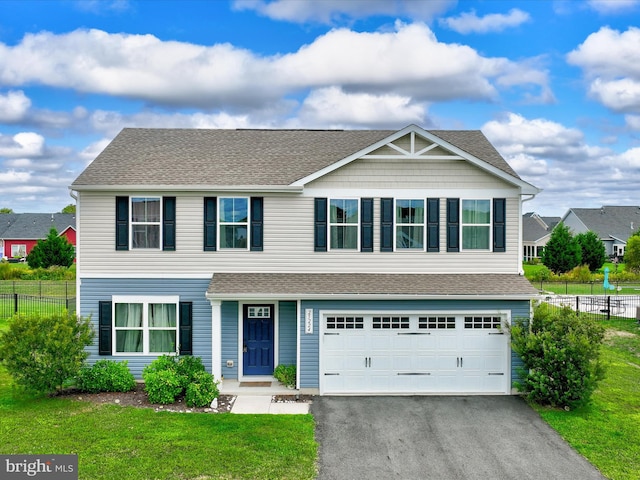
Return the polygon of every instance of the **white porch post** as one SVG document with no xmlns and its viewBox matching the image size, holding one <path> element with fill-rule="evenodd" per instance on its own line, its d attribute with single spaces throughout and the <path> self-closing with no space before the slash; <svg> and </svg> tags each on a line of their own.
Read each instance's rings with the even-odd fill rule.
<svg viewBox="0 0 640 480">
<path fill-rule="evenodd" d="M 210 300 L 212 311 L 212 326 L 211 330 L 212 338 L 212 373 L 216 381 L 220 381 L 222 378 L 221 351 L 221 301 L 214 300 Z"/>
</svg>

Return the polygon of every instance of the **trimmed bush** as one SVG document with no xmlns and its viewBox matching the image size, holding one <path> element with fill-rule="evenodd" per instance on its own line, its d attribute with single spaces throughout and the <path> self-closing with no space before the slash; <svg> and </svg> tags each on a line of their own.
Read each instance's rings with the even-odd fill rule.
<svg viewBox="0 0 640 480">
<path fill-rule="evenodd" d="M 524 367 L 519 370 L 522 380 L 515 385 L 530 400 L 543 405 L 573 409 L 588 403 L 604 372 L 599 360 L 601 343 L 604 337 L 604 327 L 595 321 L 585 317 L 581 317 L 568 307 L 561 309 L 553 309 L 546 304 L 541 304 L 536 308 L 530 329 L 526 322 L 511 327 L 512 348 L 523 359 Z"/>
<path fill-rule="evenodd" d="M 213 400 L 219 396 L 218 384 L 214 380 L 214 376 L 205 371 L 200 371 L 195 374 L 186 389 L 185 398 L 186 405 L 192 407 L 205 407 L 210 405 Z"/>
<path fill-rule="evenodd" d="M 32 392 L 42 394 L 51 394 L 62 389 L 66 382 L 70 381 L 77 376 L 88 354 L 83 348 L 92 343 L 93 333 L 89 318 L 82 318 L 66 312 L 64 313 L 44 316 L 39 314 L 17 315 L 12 318 L 7 331 L 0 333 L 0 361 L 6 368 L 18 385 Z"/>
<path fill-rule="evenodd" d="M 273 375 L 278 381 L 287 386 L 294 387 L 296 384 L 296 365 L 289 365 L 279 364 L 275 369 Z"/>
<path fill-rule="evenodd" d="M 145 382 L 145 390 L 151 403 L 164 404 L 174 403 L 177 398 L 183 391 L 181 384 L 180 379 L 175 370 L 160 370 L 143 373 L 143 377 Z"/>
<path fill-rule="evenodd" d="M 128 361 L 117 362 L 109 360 L 99 360 L 91 367 L 86 366 L 81 369 L 77 378 L 77 386 L 81 391 L 90 393 L 107 392 L 127 392 L 133 390 L 136 384 L 135 378 L 128 368 Z"/>
<path fill-rule="evenodd" d="M 145 390 L 151 402 L 165 404 L 174 403 L 178 397 L 185 395 L 188 406 L 206 406 L 220 394 L 213 376 L 205 371 L 201 358 L 190 356 L 174 357 L 176 356 L 162 355 L 144 368 L 142 374 L 145 384 Z"/>
</svg>

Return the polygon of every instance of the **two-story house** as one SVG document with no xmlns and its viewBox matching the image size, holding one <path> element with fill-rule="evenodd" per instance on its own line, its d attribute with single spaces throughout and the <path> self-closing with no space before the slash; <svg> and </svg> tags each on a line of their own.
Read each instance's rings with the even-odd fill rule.
<svg viewBox="0 0 640 480">
<path fill-rule="evenodd" d="M 69 187 L 77 197 L 78 313 L 92 318 L 98 333 L 89 358 L 126 360 L 135 375 L 160 354 L 177 352 L 199 356 L 216 378 L 250 380 L 271 376 L 276 364 L 296 364 L 298 389 L 325 394 L 511 393 L 514 357 L 503 325 L 530 316 L 530 300 L 538 294 L 522 274 L 521 202 L 540 191 L 518 177 L 480 131 L 427 131 L 413 124 L 399 131 L 124 129 Z"/>
</svg>

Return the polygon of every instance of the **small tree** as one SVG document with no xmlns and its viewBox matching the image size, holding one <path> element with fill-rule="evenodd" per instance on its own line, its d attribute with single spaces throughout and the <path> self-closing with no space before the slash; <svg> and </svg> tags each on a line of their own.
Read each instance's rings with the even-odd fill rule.
<svg viewBox="0 0 640 480">
<path fill-rule="evenodd" d="M 84 348 L 92 343 L 93 333 L 89 318 L 85 319 L 66 313 L 44 316 L 39 314 L 17 315 L 10 321 L 8 330 L 0 335 L 0 361 L 18 384 L 29 391 L 44 394 L 50 394 L 60 390 L 68 380 L 73 379 L 78 373 L 88 355 Z"/>
<path fill-rule="evenodd" d="M 61 210 L 61 213 L 66 214 L 71 214 L 76 213 L 76 205 L 74 204 L 70 204 L 66 206 Z"/>
<path fill-rule="evenodd" d="M 9 213 L 10 214 L 15 212 L 10 208 L 4 207 L 2 208 L 0 208 L 0 214 L 7 213 Z"/>
<path fill-rule="evenodd" d="M 37 241 L 37 243 L 26 258 L 30 268 L 48 268 L 55 265 L 57 266 L 70 267 L 73 263 L 75 255 L 74 247 L 68 241 L 65 236 L 59 236 L 56 229 L 52 226 L 46 239 Z"/>
<path fill-rule="evenodd" d="M 603 376 L 603 369 L 599 361 L 601 343 L 604 337 L 604 327 L 595 321 L 585 317 L 579 317 L 571 308 L 555 309 L 543 303 L 535 309 L 534 316 L 530 326 L 524 323 L 511 326 L 512 349 L 519 354 L 525 366 L 519 370 L 522 380 L 516 383 L 517 388 L 526 394 L 527 398 L 540 404 L 570 409 L 586 404 Z"/>
<path fill-rule="evenodd" d="M 587 265 L 590 271 L 594 272 L 601 268 L 607 259 L 605 247 L 602 241 L 598 237 L 596 233 L 592 231 L 587 232 L 576 235 L 575 239 L 580 246 L 581 250 L 582 263 Z"/>
<path fill-rule="evenodd" d="M 635 234 L 628 239 L 625 251 L 624 260 L 626 265 L 626 269 L 636 273 L 640 273 L 640 235 Z"/>
<path fill-rule="evenodd" d="M 582 259 L 581 248 L 579 244 L 571 234 L 567 226 L 560 222 L 554 229 L 542 253 L 542 263 L 546 266 L 553 272 L 558 274 L 566 272 L 581 264 Z"/>
</svg>

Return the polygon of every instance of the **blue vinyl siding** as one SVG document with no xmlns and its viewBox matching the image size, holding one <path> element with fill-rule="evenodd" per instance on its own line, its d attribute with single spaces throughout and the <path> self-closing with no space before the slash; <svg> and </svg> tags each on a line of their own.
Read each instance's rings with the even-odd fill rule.
<svg viewBox="0 0 640 480">
<path fill-rule="evenodd" d="M 297 326 L 296 311 L 296 302 L 290 301 L 281 301 L 278 306 L 279 318 L 279 326 L 278 341 L 279 351 L 277 364 L 295 365 L 297 358 L 297 347 L 296 330 Z"/>
<path fill-rule="evenodd" d="M 441 300 L 389 301 L 342 301 L 320 300 L 303 300 L 301 304 L 300 319 L 301 336 L 300 347 L 301 351 L 299 368 L 300 372 L 300 388 L 319 388 L 319 310 L 361 311 L 418 311 L 422 310 L 439 311 L 506 310 L 511 310 L 511 319 L 529 317 L 529 301 L 469 300 L 457 300 L 453 301 Z M 312 307 L 314 323 L 313 334 L 304 334 L 304 310 Z M 512 381 L 515 373 L 514 368 L 521 360 L 512 351 Z"/>
<path fill-rule="evenodd" d="M 209 283 L 208 279 L 173 279 L 169 278 L 157 279 L 114 278 L 104 279 L 81 279 L 80 296 L 80 313 L 83 317 L 91 316 L 91 322 L 96 332 L 98 331 L 99 310 L 99 301 L 110 301 L 113 295 L 143 295 L 148 296 L 179 295 L 180 301 L 193 303 L 193 330 L 192 334 L 193 346 L 193 356 L 201 357 L 207 371 L 211 372 L 212 367 L 211 354 L 212 356 L 211 307 L 209 301 L 205 299 L 205 293 Z M 98 355 L 97 335 L 92 345 L 86 348 L 89 354 L 88 362 L 92 364 L 99 359 L 106 359 L 119 361 L 127 360 L 129 368 L 136 378 L 141 378 L 142 369 L 157 357 L 157 355 L 131 356 L 124 355 L 112 356 Z"/>
<path fill-rule="evenodd" d="M 238 354 L 238 341 L 239 337 L 238 326 L 238 321 L 239 307 L 238 302 L 226 301 L 221 304 L 221 333 L 222 337 L 221 344 L 221 349 L 222 375 L 228 379 L 238 379 L 238 365 L 239 361 Z M 227 367 L 227 360 L 233 360 L 233 367 Z"/>
</svg>

